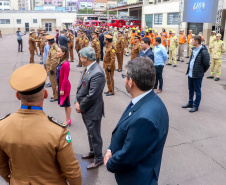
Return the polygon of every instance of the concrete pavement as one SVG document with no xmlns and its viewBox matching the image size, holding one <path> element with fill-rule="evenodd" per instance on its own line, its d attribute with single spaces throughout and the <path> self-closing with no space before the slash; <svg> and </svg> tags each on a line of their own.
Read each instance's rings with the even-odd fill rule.
<svg viewBox="0 0 226 185">
<path fill-rule="evenodd" d="M 202 95 L 202 99 L 199 111 L 195 113 L 189 113 L 187 109 L 183 109 L 180 107 L 188 102 L 188 89 L 186 72 L 187 66 L 187 60 L 183 63 L 179 62 L 176 68 L 169 66 L 164 67 L 163 77 L 164 79 L 163 92 L 159 95 L 165 104 L 168 110 L 170 119 L 170 128 L 163 155 L 162 164 L 159 180 L 159 185 L 223 185 L 226 181 L 226 159 L 225 161 L 226 146 L 225 142 L 226 138 L 226 126 L 225 122 L 226 118 L 226 99 L 225 97 L 226 89 L 226 58 L 224 54 L 224 59 L 222 63 L 222 74 L 221 79 L 218 83 L 211 79 L 206 79 L 210 72 L 208 71 L 203 80 Z M 82 168 L 83 180 L 83 185 L 116 185 L 114 175 L 110 173 L 106 170 L 105 166 L 101 166 L 99 169 L 87 171 L 86 167 L 90 161 L 81 159 L 81 154 L 89 152 L 88 142 L 86 130 L 80 115 L 75 112 L 73 103 L 78 83 L 82 68 L 75 68 L 78 62 L 78 58 L 75 51 L 75 62 L 71 63 L 70 79 L 72 86 L 71 94 L 72 112 L 72 125 L 68 128 L 71 132 L 73 147 Z M 1 86 L 0 101 L 0 117 L 16 111 L 19 107 L 20 103 L 15 96 L 15 92 L 10 86 L 9 81 L 11 73 L 16 69 L 21 66 L 29 63 L 28 39 L 28 35 L 23 37 L 23 41 L 24 53 L 17 53 L 17 46 L 16 35 L 7 35 L 0 39 L 0 82 Z M 109 97 L 104 96 L 105 108 L 105 117 L 102 121 L 103 153 L 105 154 L 111 138 L 111 133 L 121 116 L 124 110 L 131 100 L 124 87 L 124 80 L 121 76 L 121 73 L 115 72 L 115 85 L 116 91 L 115 96 Z M 53 91 L 48 87 L 49 97 L 44 104 L 44 110 L 46 114 L 54 116 L 56 119 L 64 121 L 65 117 L 64 109 L 58 106 L 57 102 L 51 103 L 49 101 Z M 124 65 L 128 62 L 131 56 L 124 56 Z M 39 64 L 40 58 L 35 54 L 35 62 Z M 0 185 L 6 184 L 0 178 Z"/>
</svg>

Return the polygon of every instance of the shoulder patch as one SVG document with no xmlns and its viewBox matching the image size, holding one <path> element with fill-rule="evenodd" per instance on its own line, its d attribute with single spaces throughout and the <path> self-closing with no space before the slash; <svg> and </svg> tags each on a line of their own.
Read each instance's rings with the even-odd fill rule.
<svg viewBox="0 0 226 185">
<path fill-rule="evenodd" d="M 87 42 L 88 42 L 88 40 L 84 41 Z"/>
<path fill-rule="evenodd" d="M 11 115 L 9 114 L 8 114 L 5 116 L 0 118 L 0 121 L 3 120 L 9 116 Z"/>
<path fill-rule="evenodd" d="M 48 119 L 52 122 L 64 128 L 68 127 L 64 124 L 62 124 L 64 123 L 57 120 L 53 117 L 52 116 L 48 116 Z"/>
<path fill-rule="evenodd" d="M 72 140 L 69 130 L 68 132 L 65 139 L 66 139 L 66 140 L 70 145 L 71 141 L 71 138 Z"/>
<path fill-rule="evenodd" d="M 99 44 L 99 41 L 97 41 L 96 44 Z"/>
<path fill-rule="evenodd" d="M 56 53 L 56 49 L 53 49 L 52 52 L 54 55 Z"/>
<path fill-rule="evenodd" d="M 115 49 L 112 49 L 112 53 L 115 53 Z"/>
</svg>

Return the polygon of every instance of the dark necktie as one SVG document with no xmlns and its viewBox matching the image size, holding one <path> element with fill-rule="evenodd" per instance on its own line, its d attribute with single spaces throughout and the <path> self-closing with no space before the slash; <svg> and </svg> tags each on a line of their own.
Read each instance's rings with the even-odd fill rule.
<svg viewBox="0 0 226 185">
<path fill-rule="evenodd" d="M 84 70 L 82 79 L 83 79 L 86 73 L 87 69 L 86 67 L 85 70 Z"/>
<path fill-rule="evenodd" d="M 133 105 L 132 100 L 126 109 L 125 112 L 125 113 L 131 109 L 134 104 Z"/>
</svg>

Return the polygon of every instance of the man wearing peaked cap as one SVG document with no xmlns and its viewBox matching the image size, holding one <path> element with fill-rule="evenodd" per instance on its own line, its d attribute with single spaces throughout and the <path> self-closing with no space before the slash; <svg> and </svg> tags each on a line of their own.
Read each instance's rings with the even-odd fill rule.
<svg viewBox="0 0 226 185">
<path fill-rule="evenodd" d="M 134 41 L 135 43 L 132 49 L 131 60 L 136 59 L 134 58 L 138 57 L 138 53 L 139 54 L 141 49 L 140 40 L 140 36 L 136 35 L 134 38 Z"/>
<path fill-rule="evenodd" d="M 47 72 L 49 75 L 52 88 L 53 94 L 53 96 L 50 102 L 53 102 L 58 100 L 58 94 L 56 89 L 57 85 L 56 74 L 56 68 L 58 64 L 59 60 L 57 57 L 57 49 L 59 48 L 57 44 L 56 44 L 54 40 L 54 36 L 50 35 L 47 35 L 46 38 L 50 47 L 46 61 L 46 66 Z"/>
<path fill-rule="evenodd" d="M 35 37 L 35 33 L 36 32 L 32 31 L 30 33 L 29 42 L 28 40 L 29 45 L 30 57 L 30 63 L 34 63 L 34 52 L 37 48 L 36 47 L 36 42 L 42 42 L 40 40 L 36 40 Z"/>
<path fill-rule="evenodd" d="M 98 38 L 98 34 L 99 34 L 98 30 L 95 30 L 92 34 L 92 40 L 93 38 L 91 45 L 94 50 L 95 50 L 96 56 L 96 60 L 98 63 L 99 65 L 100 59 L 100 52 L 101 54 L 100 42 Z"/>
<path fill-rule="evenodd" d="M 0 175 L 4 180 L 12 185 L 42 184 L 55 185 L 66 185 L 66 180 L 72 185 L 81 185 L 82 183 L 80 167 L 73 150 L 70 134 L 65 125 L 51 117 L 46 115 L 43 110 L 43 101 L 48 97 L 48 93 L 45 89 L 44 86 L 47 74 L 44 68 L 38 64 L 27 64 L 15 70 L 11 76 L 10 81 L 11 87 L 17 91 L 16 96 L 21 102 L 21 106 L 17 112 L 6 116 L 0 119 Z"/>
<path fill-rule="evenodd" d="M 115 71 L 121 72 L 123 67 L 123 56 L 125 44 L 125 42 L 124 38 L 122 34 L 122 30 L 119 30 L 118 33 L 118 38 L 116 44 L 116 53 L 118 64 L 118 69 Z"/>
<path fill-rule="evenodd" d="M 211 56 L 212 52 L 212 47 L 210 47 L 214 44 L 212 43 L 216 41 L 216 31 L 212 31 L 211 34 L 209 42 L 209 47 L 208 51 Z"/>
</svg>

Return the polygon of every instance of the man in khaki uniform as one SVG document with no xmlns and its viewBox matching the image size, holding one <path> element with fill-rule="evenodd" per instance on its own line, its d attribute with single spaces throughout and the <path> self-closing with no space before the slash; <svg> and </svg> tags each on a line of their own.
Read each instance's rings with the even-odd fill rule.
<svg viewBox="0 0 226 185">
<path fill-rule="evenodd" d="M 83 28 L 83 30 L 81 30 L 81 36 L 79 40 L 79 47 L 80 49 L 79 50 L 83 49 L 84 47 L 88 47 L 89 43 L 89 40 L 87 36 L 86 37 L 86 32 Z M 79 58 L 79 65 L 78 63 L 77 67 L 82 67 L 82 63 L 80 59 L 80 56 Z"/>
<path fill-rule="evenodd" d="M 74 46 L 74 38 L 73 31 L 71 30 L 69 30 L 69 35 L 70 43 L 68 43 L 69 52 L 70 56 L 70 61 L 73 62 L 74 62 L 73 48 Z"/>
<path fill-rule="evenodd" d="M 118 38 L 118 34 L 117 27 L 115 27 L 113 33 L 113 43 L 115 46 Z"/>
<path fill-rule="evenodd" d="M 78 55 L 79 60 L 79 64 L 76 66 L 79 67 L 81 66 L 82 68 L 82 64 L 80 60 L 80 54 L 79 53 L 81 45 L 81 41 L 79 40 L 82 40 L 81 34 L 79 30 L 77 33 L 77 37 L 75 41 L 75 49 Z"/>
<path fill-rule="evenodd" d="M 49 75 L 52 88 L 53 94 L 53 98 L 49 101 L 52 102 L 57 101 L 58 99 L 58 95 L 56 87 L 57 87 L 56 72 L 56 68 L 59 62 L 59 59 L 57 57 L 57 52 L 58 46 L 55 42 L 54 40 L 54 36 L 50 35 L 47 35 L 46 38 L 48 42 L 49 46 L 50 44 L 50 49 L 47 57 L 46 64 L 47 72 Z"/>
<path fill-rule="evenodd" d="M 131 36 L 130 37 L 129 30 L 127 29 L 125 29 L 125 38 L 124 36 L 125 42 L 125 51 L 124 52 L 127 57 L 129 53 L 129 44 Z"/>
<path fill-rule="evenodd" d="M 186 35 L 184 34 L 184 30 L 180 30 L 179 40 L 178 55 L 177 61 L 185 62 L 184 61 L 184 46 L 186 42 Z"/>
<path fill-rule="evenodd" d="M 135 43 L 132 49 L 131 60 L 132 60 L 137 57 L 138 57 L 139 52 L 141 51 L 140 38 L 137 34 L 134 38 L 134 41 Z"/>
<path fill-rule="evenodd" d="M 212 55 L 211 68 L 211 72 L 210 76 L 206 77 L 209 78 L 214 78 L 214 77 L 215 65 L 216 67 L 216 76 L 215 81 L 219 81 L 220 80 L 221 72 L 221 66 L 222 58 L 222 54 L 226 52 L 225 46 L 223 41 L 219 39 L 221 39 L 221 34 L 218 33 L 216 36 L 216 41 L 212 43 L 211 50 L 212 48 Z"/>
<path fill-rule="evenodd" d="M 38 41 L 41 41 L 42 38 L 41 29 L 38 29 Z M 40 47 L 41 42 L 37 42 L 39 43 L 37 44 L 39 49 L 39 56 L 41 56 L 41 52 Z"/>
<path fill-rule="evenodd" d="M 103 93 L 107 95 L 105 96 L 110 96 L 114 95 L 114 79 L 115 61 L 115 54 L 116 56 L 115 48 L 112 42 L 113 42 L 113 38 L 112 36 L 107 34 L 106 36 L 105 34 L 106 48 L 106 49 L 103 62 L 103 68 L 105 71 L 107 83 L 108 89 L 108 91 L 106 92 Z"/>
<path fill-rule="evenodd" d="M 116 44 L 116 54 L 118 62 L 118 69 L 116 69 L 116 71 L 121 72 L 123 67 L 123 54 L 125 45 L 125 41 L 123 35 L 122 36 L 122 31 L 120 31 L 122 30 L 118 31 L 118 38 Z"/>
<path fill-rule="evenodd" d="M 169 63 L 165 65 L 172 65 L 172 59 L 173 57 L 174 65 L 173 67 L 176 67 L 177 65 L 176 54 L 176 50 L 178 46 L 178 41 L 176 36 L 175 35 L 175 31 L 172 31 L 172 35 L 170 39 L 169 55 Z"/>
<path fill-rule="evenodd" d="M 92 40 L 93 38 L 91 45 L 92 48 L 94 48 L 96 55 L 96 60 L 98 63 L 99 65 L 100 59 L 100 54 L 101 50 L 100 46 L 100 42 L 98 38 L 98 34 L 99 34 L 98 30 L 97 30 L 93 32 L 92 35 Z"/>
<path fill-rule="evenodd" d="M 58 122 L 52 117 L 46 115 L 43 111 L 43 101 L 48 97 L 48 93 L 44 86 L 47 74 L 44 68 L 39 64 L 27 64 L 15 70 L 11 76 L 10 81 L 11 87 L 17 91 L 16 96 L 21 102 L 21 107 L 17 112 L 0 119 L 0 175 L 4 180 L 12 185 L 67 185 L 66 179 L 71 185 L 82 185 L 82 181 L 80 167 L 73 150 L 70 133 L 62 122 Z"/>
<path fill-rule="evenodd" d="M 35 36 L 35 32 L 30 32 L 30 35 L 28 43 L 29 43 L 30 58 L 30 63 L 34 63 L 34 52 L 36 48 L 36 42 L 41 42 L 39 41 L 34 38 Z"/>
<path fill-rule="evenodd" d="M 211 34 L 209 42 L 209 51 L 208 49 L 210 56 L 212 53 L 212 48 L 211 47 L 213 46 L 213 42 L 217 41 L 216 40 L 216 31 L 212 31 Z"/>
</svg>

